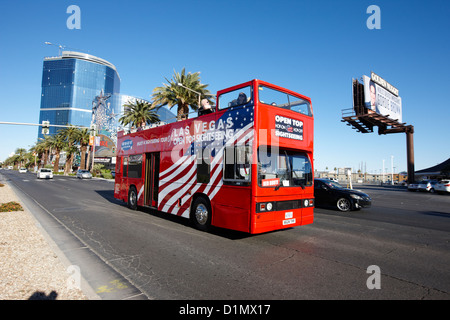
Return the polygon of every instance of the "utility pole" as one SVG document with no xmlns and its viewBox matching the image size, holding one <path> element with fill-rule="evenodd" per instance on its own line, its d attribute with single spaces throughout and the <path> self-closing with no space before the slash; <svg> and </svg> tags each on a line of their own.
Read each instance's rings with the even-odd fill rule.
<svg viewBox="0 0 450 320">
<path fill-rule="evenodd" d="M 394 156 L 392 154 L 391 157 L 391 185 L 395 184 L 394 183 L 394 179 L 393 166 L 393 160 Z"/>
</svg>

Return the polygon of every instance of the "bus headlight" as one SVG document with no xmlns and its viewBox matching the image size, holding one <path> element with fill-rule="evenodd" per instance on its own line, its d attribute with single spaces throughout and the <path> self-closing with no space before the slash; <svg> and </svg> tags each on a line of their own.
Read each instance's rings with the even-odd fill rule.
<svg viewBox="0 0 450 320">
<path fill-rule="evenodd" d="M 259 210 L 260 212 L 267 211 L 271 211 L 273 208 L 273 204 L 269 202 L 270 203 L 260 203 L 259 206 Z"/>
</svg>

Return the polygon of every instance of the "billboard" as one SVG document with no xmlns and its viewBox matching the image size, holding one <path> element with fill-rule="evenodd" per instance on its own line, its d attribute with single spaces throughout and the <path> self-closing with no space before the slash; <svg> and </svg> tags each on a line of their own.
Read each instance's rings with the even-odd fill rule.
<svg viewBox="0 0 450 320">
<path fill-rule="evenodd" d="M 116 146 L 113 140 L 109 137 L 105 135 L 100 135 L 95 137 L 96 138 L 95 145 L 95 157 L 112 157 L 116 156 L 115 153 Z"/>
<path fill-rule="evenodd" d="M 391 119 L 402 123 L 402 108 L 401 97 L 398 96 L 398 89 L 393 86 L 379 76 L 372 72 L 370 77 L 363 75 L 364 89 L 364 97 L 365 107 L 372 110 L 381 115 L 386 116 Z"/>
</svg>

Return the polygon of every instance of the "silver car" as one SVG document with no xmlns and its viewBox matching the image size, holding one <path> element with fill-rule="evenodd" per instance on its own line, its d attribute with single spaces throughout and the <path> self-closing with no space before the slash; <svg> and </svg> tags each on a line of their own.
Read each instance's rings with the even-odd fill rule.
<svg viewBox="0 0 450 320">
<path fill-rule="evenodd" d="M 76 174 L 76 177 L 82 179 L 88 179 L 92 178 L 92 174 L 87 170 L 83 170 L 79 169 Z"/>
</svg>

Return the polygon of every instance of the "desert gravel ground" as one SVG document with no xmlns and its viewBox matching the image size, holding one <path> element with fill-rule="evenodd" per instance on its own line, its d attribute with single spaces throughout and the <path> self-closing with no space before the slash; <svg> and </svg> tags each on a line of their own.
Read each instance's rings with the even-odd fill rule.
<svg viewBox="0 0 450 320">
<path fill-rule="evenodd" d="M 22 205 L 24 211 L 0 212 L 0 300 L 22 300 L 35 299 L 48 300 L 52 299 L 59 300 L 87 300 L 88 298 L 82 291 L 76 282 L 73 270 L 64 259 L 48 238 L 33 215 L 21 202 L 9 185 L 4 181 L 0 181 L 4 186 L 0 188 L 0 204 L 15 201 Z"/>
</svg>

